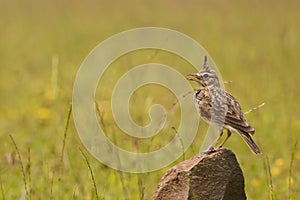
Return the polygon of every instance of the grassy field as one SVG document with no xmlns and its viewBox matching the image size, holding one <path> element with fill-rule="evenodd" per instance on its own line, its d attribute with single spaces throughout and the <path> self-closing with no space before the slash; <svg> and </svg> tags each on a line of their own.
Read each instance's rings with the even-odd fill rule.
<svg viewBox="0 0 300 200">
<path fill-rule="evenodd" d="M 161 170 L 145 174 L 136 174 L 122 173 L 109 168 L 94 159 L 84 148 L 75 129 L 72 117 L 65 133 L 69 109 L 72 98 L 72 87 L 78 69 L 83 60 L 95 46 L 113 34 L 133 28 L 149 26 L 155 26 L 173 29 L 190 36 L 205 47 L 216 63 L 224 79 L 233 82 L 226 85 L 226 89 L 235 95 L 245 111 L 262 103 L 267 103 L 264 107 L 247 115 L 248 120 L 256 130 L 254 138 L 264 153 L 261 157 L 253 155 L 239 137 L 234 135 L 225 146 L 235 152 L 245 175 L 247 197 L 251 199 L 297 199 L 300 195 L 300 144 L 295 149 L 295 143 L 299 140 L 300 126 L 299 54 L 300 48 L 300 28 L 299 1 L 294 0 L 282 1 L 195 1 L 114 1 L 110 2 L 98 1 L 32 1 L 28 2 L 1 0 L 0 5 L 0 90 L 1 94 L 0 115 L 0 190 L 0 199 L 19 199 L 26 196 L 25 183 L 29 199 L 97 199 L 90 171 L 81 150 L 86 156 L 94 175 L 99 199 L 151 199 L 158 182 L 168 167 Z M 170 115 L 171 121 L 164 131 L 150 140 L 141 140 L 130 138 L 117 129 L 110 113 L 109 100 L 110 89 L 121 74 L 135 65 L 149 62 L 149 55 L 156 55 L 150 62 L 159 62 L 173 67 L 184 74 L 194 72 L 183 60 L 165 52 L 155 52 L 151 49 L 126 55 L 119 59 L 105 75 L 113 79 L 99 85 L 97 96 L 99 110 L 103 113 L 102 126 L 106 127 L 108 137 L 116 144 L 123 148 L 134 151 L 154 150 L 168 141 L 175 135 L 170 126 L 178 126 L 180 112 L 178 108 Z M 141 125 L 148 123 L 147 108 L 154 103 L 160 103 L 170 110 L 176 100 L 168 90 L 155 87 L 145 86 L 134 94 L 131 107 L 133 119 Z M 202 123 L 195 141 L 185 154 L 185 159 L 197 154 L 207 126 Z M 122 66 L 122 70 L 116 71 L 113 66 Z"/>
</svg>

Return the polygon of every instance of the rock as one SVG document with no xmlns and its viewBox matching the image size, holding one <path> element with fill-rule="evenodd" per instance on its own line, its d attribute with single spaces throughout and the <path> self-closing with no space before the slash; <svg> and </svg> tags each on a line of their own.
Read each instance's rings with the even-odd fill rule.
<svg viewBox="0 0 300 200">
<path fill-rule="evenodd" d="M 196 200 L 243 200 L 247 198 L 244 189 L 244 179 L 242 171 L 233 152 L 227 149 L 221 149 L 210 153 L 205 153 L 184 161 L 169 169 L 162 178 L 159 183 L 156 191 L 153 197 L 153 200 L 185 200 L 183 199 Z"/>
</svg>

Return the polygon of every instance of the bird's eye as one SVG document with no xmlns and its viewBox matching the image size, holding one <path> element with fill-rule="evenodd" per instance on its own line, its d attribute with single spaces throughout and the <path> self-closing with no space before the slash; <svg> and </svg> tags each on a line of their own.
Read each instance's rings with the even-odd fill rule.
<svg viewBox="0 0 300 200">
<path fill-rule="evenodd" d="M 203 74 L 203 78 L 207 79 L 209 76 L 208 74 Z"/>
</svg>

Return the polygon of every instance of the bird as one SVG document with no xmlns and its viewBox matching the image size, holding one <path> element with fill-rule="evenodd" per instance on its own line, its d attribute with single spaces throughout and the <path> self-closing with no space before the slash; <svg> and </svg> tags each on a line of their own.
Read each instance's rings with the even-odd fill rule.
<svg viewBox="0 0 300 200">
<path fill-rule="evenodd" d="M 233 95 L 226 91 L 221 87 L 219 79 L 215 70 L 208 65 L 207 56 L 204 56 L 204 63 L 202 69 L 198 73 L 194 74 L 187 74 L 189 80 L 194 81 L 198 83 L 200 88 L 194 91 L 194 103 L 198 112 L 199 112 L 202 119 L 209 124 L 215 127 L 219 133 L 218 138 L 208 147 L 208 152 L 216 150 L 214 148 L 219 141 L 223 134 L 223 130 L 227 130 L 227 136 L 219 146 L 218 149 L 221 149 L 227 140 L 229 139 L 233 131 L 242 137 L 242 138 L 249 147 L 254 154 L 261 154 L 260 150 L 251 137 L 255 133 L 255 129 L 251 127 L 247 121 L 242 110 L 240 105 L 236 99 Z"/>
</svg>

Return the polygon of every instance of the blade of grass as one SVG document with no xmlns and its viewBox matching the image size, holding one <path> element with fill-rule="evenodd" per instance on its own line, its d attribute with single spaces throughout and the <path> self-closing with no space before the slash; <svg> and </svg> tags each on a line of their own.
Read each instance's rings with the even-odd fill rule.
<svg viewBox="0 0 300 200">
<path fill-rule="evenodd" d="M 96 100 L 95 102 L 95 107 L 98 118 L 99 118 L 101 127 L 102 127 L 104 132 L 106 133 L 107 132 L 107 128 L 106 124 L 104 120 L 104 116 L 105 112 L 103 111 L 101 111 L 99 103 Z M 115 133 L 116 133 L 115 128 L 116 127 L 113 127 L 113 131 L 111 132 L 113 137 L 112 138 L 113 143 L 117 146 L 118 146 L 117 137 Z M 122 184 L 124 183 L 123 180 L 122 173 L 119 173 L 117 172 L 120 177 L 123 188 L 125 188 L 126 190 L 126 187 Z M 120 159 L 117 153 L 118 163 L 119 167 L 120 165 Z M 124 196 L 127 196 L 123 198 L 125 198 L 128 196 L 126 195 Z"/>
<path fill-rule="evenodd" d="M 292 182 L 292 169 L 295 156 L 295 154 L 297 147 L 298 141 L 296 141 L 294 147 L 292 154 L 289 168 L 289 172 L 288 185 L 288 199 L 290 200 L 292 195 L 292 186 L 291 188 Z"/>
<path fill-rule="evenodd" d="M 144 198 L 145 194 L 145 189 L 142 176 L 143 176 L 142 174 L 138 174 L 138 182 L 139 196 L 140 200 L 144 200 L 145 196 Z"/>
<path fill-rule="evenodd" d="M 105 133 L 106 131 L 106 125 L 103 118 L 105 113 L 100 110 L 100 106 L 97 101 L 95 101 L 95 105 L 98 117 L 99 117 L 100 123 Z M 125 199 L 129 199 L 128 194 L 127 187 L 125 185 L 125 181 L 124 176 L 122 172 L 114 172 L 119 176 L 121 183 L 123 191 L 123 198 Z M 115 133 L 116 133 L 115 129 L 113 126 L 112 137 L 113 135 L 112 140 L 115 145 L 118 146 L 117 138 Z M 118 163 L 120 166 L 120 159 L 118 155 L 117 153 Z"/>
<path fill-rule="evenodd" d="M 72 106 L 71 102 L 69 108 L 68 112 L 67 119 L 64 131 L 63 142 L 61 152 L 60 163 L 61 161 L 61 169 L 63 165 L 64 152 L 66 143 L 67 133 L 70 121 L 72 110 Z"/>
<path fill-rule="evenodd" d="M 130 199 L 129 197 L 129 193 L 125 184 L 125 182 L 124 173 L 123 173 L 120 171 L 114 173 L 117 173 L 120 179 L 122 187 L 124 197 L 123 195 L 123 197 L 125 200 L 129 200 Z"/>
<path fill-rule="evenodd" d="M 266 172 L 268 178 L 269 186 L 269 198 L 272 200 L 274 200 L 274 194 L 273 183 L 272 176 L 270 168 L 270 164 L 268 156 L 266 156 L 264 164 L 264 168 Z"/>
<path fill-rule="evenodd" d="M 85 160 L 87 164 L 89 171 L 91 175 L 94 189 L 95 190 L 96 198 L 98 200 L 99 198 L 97 190 L 97 188 L 94 176 L 93 171 L 90 164 L 88 159 L 86 155 L 84 153 L 80 147 L 79 149 Z"/>
<path fill-rule="evenodd" d="M 179 139 L 181 144 L 182 150 L 182 158 L 184 162 L 185 159 L 185 154 L 183 141 L 179 134 L 178 134 L 177 130 L 174 126 L 170 127 L 175 131 L 176 135 Z"/>
<path fill-rule="evenodd" d="M 72 199 L 75 200 L 77 195 L 78 185 L 75 185 L 73 189 Z"/>
<path fill-rule="evenodd" d="M 53 191 L 53 187 L 54 179 L 52 176 L 50 179 L 50 198 L 51 200 L 54 199 Z M 49 172 L 48 174 L 48 179 L 49 177 Z"/>
<path fill-rule="evenodd" d="M 28 193 L 28 189 L 27 184 L 26 175 L 22 160 L 19 150 L 15 141 L 12 135 L 10 133 L 9 136 L 14 146 L 18 156 L 18 158 L 20 162 L 20 166 L 23 178 L 24 186 L 25 188 L 26 198 L 27 200 L 29 196 Z"/>
<path fill-rule="evenodd" d="M 30 151 L 30 147 L 28 147 L 28 155 L 27 162 L 26 171 L 28 175 L 28 185 L 29 195 L 29 199 L 33 199 L 31 198 L 32 194 L 31 179 L 31 162 Z"/>
<path fill-rule="evenodd" d="M 1 193 L 2 199 L 5 200 L 5 196 L 4 191 L 3 184 L 1 176 L 0 177 L 0 181 Z"/>
<path fill-rule="evenodd" d="M 244 115 L 246 115 L 264 106 L 266 104 L 264 103 L 263 103 L 259 105 L 253 108 L 252 108 L 249 110 L 245 112 L 244 111 Z"/>
</svg>

